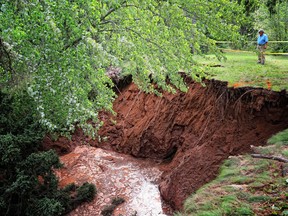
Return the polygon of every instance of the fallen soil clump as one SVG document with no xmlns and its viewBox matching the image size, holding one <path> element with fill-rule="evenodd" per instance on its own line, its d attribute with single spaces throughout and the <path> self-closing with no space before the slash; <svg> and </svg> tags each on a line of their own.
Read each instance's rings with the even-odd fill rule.
<svg viewBox="0 0 288 216">
<path fill-rule="evenodd" d="M 99 132 L 100 136 L 107 137 L 107 141 L 99 143 L 84 137 L 81 131 L 77 131 L 70 141 L 65 144 L 51 141 L 47 137 L 46 142 L 47 148 L 54 147 L 63 153 L 71 151 L 80 142 L 86 142 L 93 146 L 108 149 L 142 158 L 148 158 L 160 162 L 160 168 L 163 172 L 160 185 L 160 189 L 163 199 L 175 209 L 181 209 L 184 200 L 192 193 L 204 184 L 212 180 L 217 174 L 222 161 L 232 155 L 250 152 L 250 145 L 258 146 L 266 144 L 267 139 L 277 132 L 288 127 L 288 96 L 285 91 L 279 92 L 247 87 L 241 88 L 228 88 L 227 83 L 218 81 L 204 81 L 205 87 L 186 78 L 189 88 L 187 93 L 179 92 L 175 94 L 163 93 L 163 97 L 158 97 L 152 94 L 146 94 L 142 92 L 132 83 L 123 88 L 114 103 L 114 110 L 117 116 L 105 113 L 101 113 L 100 117 L 105 123 Z"/>
</svg>

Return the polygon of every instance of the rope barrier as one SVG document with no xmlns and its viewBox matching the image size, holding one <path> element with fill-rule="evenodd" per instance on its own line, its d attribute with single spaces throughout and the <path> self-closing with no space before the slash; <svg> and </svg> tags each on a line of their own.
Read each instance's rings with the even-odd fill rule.
<svg viewBox="0 0 288 216">
<path fill-rule="evenodd" d="M 219 44 L 231 44 L 235 42 L 230 41 L 217 41 L 214 43 Z M 288 43 L 288 41 L 268 41 L 268 43 Z M 248 41 L 246 42 L 253 43 L 258 43 L 255 41 Z"/>
<path fill-rule="evenodd" d="M 288 56 L 288 53 L 275 53 L 265 52 L 265 55 L 279 55 Z"/>
<path fill-rule="evenodd" d="M 238 50 L 232 49 L 220 49 L 224 52 L 238 52 L 249 53 L 253 53 L 253 51 Z M 277 55 L 288 56 L 288 53 L 277 53 L 269 52 L 265 52 L 265 55 Z"/>
</svg>

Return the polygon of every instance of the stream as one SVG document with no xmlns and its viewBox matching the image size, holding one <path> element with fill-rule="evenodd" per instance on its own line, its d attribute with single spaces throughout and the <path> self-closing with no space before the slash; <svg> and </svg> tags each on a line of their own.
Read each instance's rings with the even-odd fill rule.
<svg viewBox="0 0 288 216">
<path fill-rule="evenodd" d="M 78 146 L 74 151 L 60 158 L 65 167 L 57 171 L 59 182 L 61 187 L 73 182 L 77 184 L 81 184 L 85 182 L 89 182 L 95 184 L 97 189 L 97 194 L 95 198 L 92 202 L 81 205 L 69 214 L 71 216 L 100 216 L 103 209 L 110 204 L 113 198 L 118 197 L 124 198 L 125 202 L 116 208 L 113 215 L 117 216 L 121 215 L 126 216 L 165 216 L 171 214 L 171 210 L 168 205 L 162 202 L 158 187 L 158 183 L 160 178 L 161 172 L 156 163 L 143 159 L 136 159 L 131 156 L 97 148 L 88 146 Z"/>
</svg>

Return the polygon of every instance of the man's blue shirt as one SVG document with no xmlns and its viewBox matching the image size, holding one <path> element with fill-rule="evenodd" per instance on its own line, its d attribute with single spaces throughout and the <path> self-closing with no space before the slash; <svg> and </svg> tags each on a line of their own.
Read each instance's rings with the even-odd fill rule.
<svg viewBox="0 0 288 216">
<path fill-rule="evenodd" d="M 259 34 L 257 41 L 258 45 L 263 45 L 267 43 L 268 41 L 268 36 L 265 34 L 264 33 L 261 37 Z"/>
</svg>

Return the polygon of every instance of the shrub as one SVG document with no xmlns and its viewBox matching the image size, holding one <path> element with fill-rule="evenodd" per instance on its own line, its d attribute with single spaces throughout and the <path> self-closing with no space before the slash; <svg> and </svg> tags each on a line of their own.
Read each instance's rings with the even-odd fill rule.
<svg viewBox="0 0 288 216">
<path fill-rule="evenodd" d="M 58 189 L 58 180 L 52 169 L 62 167 L 58 156 L 54 150 L 44 151 L 39 151 L 40 144 L 44 135 L 44 131 L 34 118 L 33 107 L 33 103 L 25 92 L 18 92 L 11 96 L 0 91 L 0 212 L 4 213 L 8 216 L 37 215 L 49 216 L 56 215 L 60 215 L 69 212 L 79 204 L 85 201 L 90 201 L 95 197 L 96 189 L 94 185 L 87 183 L 76 189 L 76 185 L 70 185 L 63 189 Z M 72 192 L 76 190 L 76 197 L 74 201 L 72 198 Z"/>
</svg>

